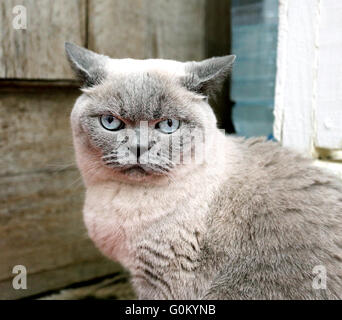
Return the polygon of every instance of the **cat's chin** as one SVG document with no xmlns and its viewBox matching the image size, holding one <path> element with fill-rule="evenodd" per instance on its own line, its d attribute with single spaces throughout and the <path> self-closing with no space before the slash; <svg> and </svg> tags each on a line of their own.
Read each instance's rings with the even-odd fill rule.
<svg viewBox="0 0 342 320">
<path fill-rule="evenodd" d="M 144 180 L 149 177 L 149 178 L 153 178 L 153 173 L 146 170 L 140 166 L 136 165 L 122 170 L 119 172 L 121 173 L 126 177 L 129 179 L 135 180 L 138 181 Z"/>
<path fill-rule="evenodd" d="M 145 177 L 146 175 L 150 175 L 150 173 L 148 172 L 140 166 L 137 165 L 130 167 L 121 171 L 126 175 L 139 178 L 141 177 Z"/>
<path fill-rule="evenodd" d="M 123 182 L 134 183 L 155 183 L 159 184 L 164 182 L 168 180 L 167 175 L 144 168 L 143 167 L 138 165 L 136 165 L 120 170 L 115 170 L 115 174 L 116 178 L 117 179 Z"/>
</svg>

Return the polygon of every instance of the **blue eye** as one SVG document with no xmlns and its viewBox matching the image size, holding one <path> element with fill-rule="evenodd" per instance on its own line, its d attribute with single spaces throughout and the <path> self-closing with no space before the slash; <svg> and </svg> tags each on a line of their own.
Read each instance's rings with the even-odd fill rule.
<svg viewBox="0 0 342 320">
<path fill-rule="evenodd" d="M 180 121 L 176 119 L 166 119 L 168 120 L 164 120 L 157 123 L 156 128 L 160 130 L 162 132 L 166 134 L 170 134 L 174 132 L 178 129 L 180 125 Z"/>
<path fill-rule="evenodd" d="M 124 128 L 124 122 L 117 118 L 111 115 L 102 115 L 100 118 L 100 122 L 103 127 L 107 130 L 114 131 L 120 130 L 120 129 Z"/>
</svg>

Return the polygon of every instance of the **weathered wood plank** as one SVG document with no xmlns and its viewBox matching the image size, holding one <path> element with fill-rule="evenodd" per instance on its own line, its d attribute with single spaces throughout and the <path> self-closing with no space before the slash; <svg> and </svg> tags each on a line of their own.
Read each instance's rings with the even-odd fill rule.
<svg viewBox="0 0 342 320">
<path fill-rule="evenodd" d="M 89 0 L 89 23 L 88 34 L 89 48 L 116 58 L 165 58 L 181 60 L 199 60 L 205 57 L 205 0 L 175 0 L 171 1 L 155 0 L 105 0 L 101 1 Z"/>
<path fill-rule="evenodd" d="M 93 281 L 89 284 L 81 284 L 81 286 L 73 286 L 73 288 L 67 288 L 55 293 L 43 296 L 38 299 L 45 300 L 80 300 L 89 299 L 114 300 L 125 300 L 136 299 L 136 297 L 129 282 L 129 274 L 126 272 L 120 272 L 104 279 Z"/>
<path fill-rule="evenodd" d="M 22 88 L 21 90 L 17 89 L 16 93 L 0 91 L 0 176 L 10 175 L 45 170 L 51 170 L 73 165 L 74 161 L 74 156 L 69 119 L 69 115 L 73 104 L 80 92 L 75 88 L 40 88 L 27 90 Z"/>
<path fill-rule="evenodd" d="M 2 238 L 0 245 L 1 258 L 0 271 L 0 281 L 8 278 L 13 266 L 19 264 L 25 265 L 30 273 L 36 273 L 48 269 L 56 268 L 79 261 L 86 260 L 94 256 L 94 252 L 88 250 L 90 246 L 82 222 L 81 210 L 82 204 L 81 188 L 77 188 L 71 184 L 78 176 L 77 170 L 68 170 L 63 172 L 22 174 L 17 176 L 4 177 L 0 178 L 0 233 Z M 82 247 L 87 250 L 80 250 Z"/>
<path fill-rule="evenodd" d="M 122 268 L 110 261 L 103 258 L 92 261 L 85 261 L 81 264 L 69 265 L 62 268 L 44 271 L 36 274 L 29 274 L 27 281 L 27 290 L 14 290 L 12 284 L 12 279 L 4 281 L 0 281 L 0 299 L 16 299 L 44 293 L 51 290 L 62 289 L 66 286 L 96 278 L 116 272 L 120 272 Z M 127 297 L 129 293 L 130 286 L 127 284 L 125 285 L 126 291 L 122 292 Z M 120 297 L 120 292 L 116 293 L 113 289 L 112 295 L 116 294 Z"/>
<path fill-rule="evenodd" d="M 80 0 L 71 1 L 66 0 L 8 0 L 0 2 L 0 78 L 44 79 L 69 79 L 74 78 L 65 58 L 64 49 L 64 42 L 69 41 L 74 42 L 80 45 L 85 45 L 86 35 L 86 0 Z M 18 5 L 22 5 L 26 8 L 27 18 L 27 29 L 15 29 L 12 24 L 13 20 L 19 13 L 13 13 L 13 8 Z"/>
<path fill-rule="evenodd" d="M 61 287 L 74 282 L 86 280 L 115 271 L 118 267 L 113 263 L 110 267 L 88 238 L 82 219 L 83 188 L 79 174 L 74 164 L 74 154 L 71 141 L 71 131 L 69 127 L 69 116 L 71 108 L 78 93 L 76 89 L 45 87 L 41 88 L 28 88 L 16 92 L 0 90 L 0 298 L 8 297 L 12 298 L 26 296 Z M 16 265 L 23 265 L 27 267 L 29 286 L 28 290 L 14 290 L 10 285 L 13 277 L 12 268 Z"/>
</svg>

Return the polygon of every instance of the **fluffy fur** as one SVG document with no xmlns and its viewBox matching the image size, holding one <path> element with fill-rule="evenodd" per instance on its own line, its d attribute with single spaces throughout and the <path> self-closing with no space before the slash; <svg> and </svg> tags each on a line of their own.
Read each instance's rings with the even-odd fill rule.
<svg viewBox="0 0 342 320">
<path fill-rule="evenodd" d="M 267 142 L 262 139 L 246 139 L 225 136 L 216 127 L 216 121 L 206 97 L 214 92 L 230 69 L 233 57 L 209 59 L 201 63 L 185 63 L 163 60 L 114 60 L 67 43 L 67 53 L 73 67 L 85 86 L 84 92 L 75 104 L 71 118 L 77 162 L 86 186 L 86 198 L 84 208 L 84 219 L 90 236 L 101 251 L 110 258 L 120 262 L 130 271 L 133 285 L 139 298 L 144 299 L 342 299 L 342 184 L 337 178 L 313 166 L 311 161 L 273 142 Z M 160 119 L 177 117 L 182 120 L 182 125 L 195 127 L 206 135 L 209 155 L 203 162 L 177 165 L 170 162 L 161 174 L 150 162 L 145 166 L 146 174 L 124 172 L 125 164 L 106 163 L 104 157 L 113 157 L 112 148 L 119 148 L 115 134 L 107 132 L 99 125 L 98 117 L 107 111 L 126 119 L 135 131 L 139 121 L 154 123 Z M 314 266 L 324 266 L 327 271 L 327 285 L 325 289 L 314 289 L 312 285 L 315 277 Z M 161 156 L 166 147 L 166 138 L 153 129 L 146 148 L 153 142 L 160 144 Z"/>
</svg>

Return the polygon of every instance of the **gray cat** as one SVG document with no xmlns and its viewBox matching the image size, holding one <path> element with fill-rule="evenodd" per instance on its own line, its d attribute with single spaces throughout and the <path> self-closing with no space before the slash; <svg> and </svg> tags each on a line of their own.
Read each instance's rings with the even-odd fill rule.
<svg viewBox="0 0 342 320">
<path fill-rule="evenodd" d="M 83 84 L 83 93 L 76 102 L 71 115 L 71 119 L 76 157 L 86 188 L 84 219 L 90 236 L 101 251 L 110 258 L 119 262 L 130 271 L 133 286 L 139 299 L 342 299 L 342 184 L 339 179 L 313 166 L 311 161 L 273 142 L 268 142 L 261 138 L 247 139 L 226 136 L 216 128 L 216 118 L 208 103 L 208 96 L 215 94 L 231 69 L 234 55 L 187 63 L 158 59 L 145 60 L 113 59 L 67 43 L 66 52 L 72 67 Z M 193 157 L 197 149 L 205 151 L 203 157 Z"/>
</svg>

